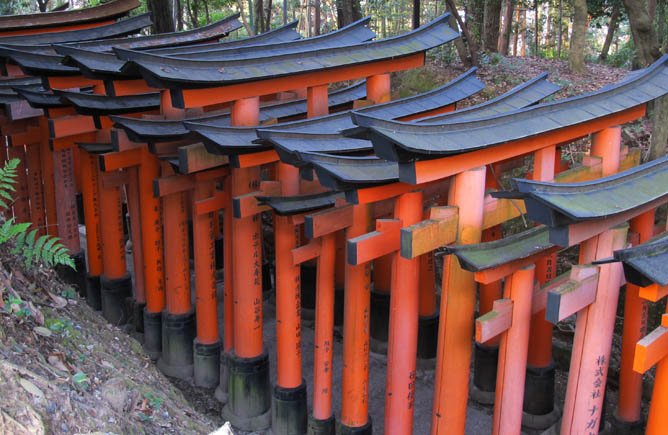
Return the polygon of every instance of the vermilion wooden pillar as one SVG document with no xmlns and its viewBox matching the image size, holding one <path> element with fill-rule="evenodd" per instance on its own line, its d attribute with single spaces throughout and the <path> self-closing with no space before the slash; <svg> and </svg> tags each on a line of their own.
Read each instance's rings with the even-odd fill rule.
<svg viewBox="0 0 668 435">
<path fill-rule="evenodd" d="M 28 186 L 28 181 L 26 173 L 26 161 L 25 150 L 23 145 L 8 146 L 8 159 L 19 159 L 20 163 L 17 167 L 17 174 L 15 186 L 16 190 L 13 195 L 14 199 L 13 205 L 14 217 L 16 222 L 30 222 L 30 212 Z"/>
<path fill-rule="evenodd" d="M 31 222 L 38 231 L 37 235 L 40 236 L 46 234 L 46 221 L 44 205 L 44 195 L 42 183 L 42 174 L 39 147 L 39 144 L 28 144 L 26 147 L 26 163 L 28 175 L 28 188 L 30 207 Z"/>
<path fill-rule="evenodd" d="M 102 306 L 101 297 L 100 278 L 104 271 L 103 266 L 103 260 L 100 205 L 98 157 L 80 149 L 80 158 L 82 177 L 82 190 L 86 231 L 86 248 L 88 268 L 87 281 L 87 302 L 94 309 L 101 310 Z"/>
<path fill-rule="evenodd" d="M 636 344 L 647 333 L 647 316 L 649 307 L 648 302 L 639 296 L 639 286 L 627 283 L 624 304 L 624 324 L 622 336 L 622 350 L 620 370 L 618 404 L 616 417 L 619 423 L 631 431 L 635 427 L 639 428 L 642 424 L 641 404 L 642 400 L 642 376 L 633 370 L 633 363 Z M 643 243 L 653 237 L 654 227 L 655 210 L 651 210 L 630 220 L 630 230 L 639 235 L 639 243 Z"/>
<path fill-rule="evenodd" d="M 393 261 L 393 285 L 391 293 L 388 344 L 388 362 L 385 398 L 385 434 L 412 434 L 415 392 L 419 305 L 419 258 L 408 260 L 395 253 Z M 423 196 L 421 191 L 405 193 L 396 199 L 394 217 L 401 220 L 402 227 L 413 225 L 421 220 L 423 213 L 422 208 Z"/>
<path fill-rule="evenodd" d="M 230 371 L 229 384 L 229 400 L 223 409 L 223 416 L 234 425 L 244 430 L 260 430 L 268 428 L 271 424 L 271 401 L 268 353 L 263 349 L 262 279 L 261 218 L 258 214 L 248 217 L 232 219 L 233 277 L 234 319 L 234 354 L 229 360 Z M 260 167 L 231 169 L 231 198 L 259 190 Z M 258 124 L 259 114 L 259 96 L 235 101 L 232 106 L 231 121 L 233 126 L 252 126 Z"/>
<path fill-rule="evenodd" d="M 341 434 L 372 434 L 372 424 L 368 416 L 369 392 L 369 329 L 370 297 L 370 263 L 356 266 L 351 266 L 346 260 L 345 287 L 345 294 L 343 336 L 342 396 L 341 429 Z M 353 205 L 353 225 L 346 229 L 346 240 L 359 236 L 368 232 L 370 223 L 370 211 L 368 205 Z"/>
<path fill-rule="evenodd" d="M 454 255 L 450 255 L 445 258 L 441 304 L 441 321 L 439 325 L 439 335 L 431 431 L 432 435 L 455 434 L 463 434 L 465 428 L 471 354 L 471 347 L 476 286 L 472 273 L 462 270 Z M 454 175 L 450 185 L 449 205 L 459 206 L 459 216 L 457 243 L 464 244 L 477 243 L 481 241 L 485 179 L 485 166 Z"/>
</svg>

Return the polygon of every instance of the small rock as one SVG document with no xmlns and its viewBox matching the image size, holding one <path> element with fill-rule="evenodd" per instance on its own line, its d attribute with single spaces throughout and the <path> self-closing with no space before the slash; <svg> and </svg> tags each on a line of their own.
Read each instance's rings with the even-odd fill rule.
<svg viewBox="0 0 668 435">
<path fill-rule="evenodd" d="M 123 412 L 129 393 L 128 387 L 124 379 L 116 377 L 109 380 L 102 385 L 100 389 L 103 397 L 116 412 Z"/>
</svg>

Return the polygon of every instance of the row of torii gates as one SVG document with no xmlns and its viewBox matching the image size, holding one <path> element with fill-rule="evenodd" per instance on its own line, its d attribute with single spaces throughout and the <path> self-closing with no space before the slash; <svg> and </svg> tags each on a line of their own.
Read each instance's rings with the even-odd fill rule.
<svg viewBox="0 0 668 435">
<path fill-rule="evenodd" d="M 644 115 L 647 103 L 668 93 L 668 57 L 596 92 L 540 105 L 539 101 L 560 89 L 543 74 L 484 104 L 455 111 L 458 102 L 484 88 L 473 70 L 427 93 L 390 102 L 390 73 L 423 65 L 426 51 L 457 38 L 444 15 L 412 32 L 378 41 L 365 19 L 326 35 L 301 40 L 292 23 L 257 37 L 217 42 L 240 25 L 236 15 L 201 29 L 162 35 L 126 37 L 151 23 L 147 15 L 117 20 L 137 6 L 136 0 L 116 0 L 102 6 L 78 11 L 0 18 L 0 101 L 4 109 L 0 124 L 8 155 L 22 160 L 13 218 L 34 223 L 42 232 L 59 236 L 77 261 L 77 271 L 60 271 L 112 323 L 132 322 L 145 334 L 144 349 L 164 373 L 212 388 L 225 404 L 222 415 L 240 429 L 292 434 L 370 434 L 369 396 L 369 352 L 387 352 L 384 433 L 412 434 L 417 359 L 436 359 L 431 434 L 464 433 L 468 395 L 494 406 L 493 433 L 520 433 L 522 425 L 543 430 L 561 418 L 561 433 L 597 433 L 600 425 L 619 289 L 626 282 L 622 361 L 617 420 L 628 428 L 641 424 L 641 373 L 659 363 L 646 433 L 660 433 L 666 422 L 668 321 L 646 336 L 647 304 L 667 294 L 668 279 L 661 266 L 668 244 L 664 223 L 655 224 L 655 209 L 668 200 L 668 158 L 639 165 L 639 149 L 621 148 L 621 125 Z M 276 384 L 271 387 L 269 360 L 263 341 L 263 286 L 272 288 L 264 258 L 261 213 L 273 212 L 277 371 Z M 553 324 L 578 313 L 566 399 L 562 409 L 554 402 Z M 302 365 L 301 318 L 306 310 L 315 317 L 314 374 L 310 412 Z M 592 148 L 579 167 L 561 161 L 561 147 L 591 134 Z M 581 260 L 567 274 L 555 276 L 558 251 L 579 244 Z M 538 227 L 502 238 L 501 224 L 525 213 Z M 527 158 L 533 163 L 527 179 L 514 179 L 510 191 L 499 191 L 502 174 L 522 166 Z M 439 308 L 435 282 L 434 251 L 446 246 Z M 335 322 L 343 327 L 343 367 L 332 366 Z M 123 207 L 131 216 L 127 231 L 133 247 L 133 277 L 127 271 Z M 223 333 L 219 336 L 216 270 L 223 268 Z M 330 83 L 366 79 L 338 91 L 328 92 Z M 473 331 L 475 335 L 474 376 L 469 387 Z M 82 213 L 87 246 L 80 245 L 79 223 Z M 332 384 L 341 381 L 343 397 L 332 397 Z M 191 256 L 194 270 L 195 304 L 191 304 Z M 337 426 L 332 402 L 341 400 Z M 477 288 L 479 317 L 474 321 Z"/>
</svg>

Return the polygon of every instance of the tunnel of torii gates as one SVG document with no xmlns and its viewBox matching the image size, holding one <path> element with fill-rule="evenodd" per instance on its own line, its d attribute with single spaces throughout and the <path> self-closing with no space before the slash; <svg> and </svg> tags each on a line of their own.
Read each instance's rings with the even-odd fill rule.
<svg viewBox="0 0 668 435">
<path fill-rule="evenodd" d="M 668 294 L 662 260 L 668 250 L 665 222 L 656 222 L 654 210 L 668 200 L 668 158 L 640 164 L 640 149 L 621 147 L 621 125 L 644 116 L 647 103 L 668 93 L 668 56 L 602 90 L 562 100 L 540 103 L 560 89 L 544 73 L 485 103 L 458 110 L 457 103 L 485 88 L 472 69 L 431 91 L 391 102 L 390 73 L 424 65 L 426 51 L 457 38 L 446 14 L 410 33 L 377 40 L 367 18 L 325 35 L 301 39 L 294 23 L 246 39 L 223 39 L 241 26 L 237 14 L 197 30 L 148 36 L 132 36 L 151 23 L 148 15 L 120 19 L 139 4 L 131 0 L 117 0 L 94 8 L 34 15 L 0 17 L 0 129 L 7 158 L 21 159 L 15 203 L 7 215 L 63 239 L 78 268 L 58 270 L 112 324 L 130 323 L 144 335 L 144 349 L 164 373 L 215 390 L 224 418 L 241 430 L 271 430 L 278 434 L 371 434 L 370 400 L 369 352 L 387 354 L 384 422 L 374 422 L 387 433 L 413 433 L 416 365 L 427 360 L 435 364 L 431 434 L 465 433 L 467 398 L 494 406 L 493 433 L 520 433 L 521 428 L 545 429 L 560 421 L 561 434 L 599 432 L 620 286 L 626 285 L 617 424 L 630 429 L 641 424 L 642 373 L 659 364 L 646 433 L 662 433 L 668 387 L 663 366 L 668 350 L 667 320 L 646 336 L 648 305 Z M 565 403 L 555 403 L 552 326 L 577 312 L 577 321 Z M 263 339 L 263 302 L 271 292 L 276 296 L 276 381 L 271 384 L 269 359 Z M 302 363 L 301 317 L 315 319 L 313 382 L 309 399 Z M 591 135 L 591 149 L 578 166 L 561 160 L 561 147 Z M 580 245 L 579 264 L 557 277 L 556 258 L 561 249 Z M 333 366 L 334 328 L 342 327 L 343 365 Z M 501 224 L 521 216 L 526 224 L 519 233 L 503 236 Z M 217 277 L 223 275 L 222 325 L 218 325 Z M 272 218 L 273 245 L 263 235 L 262 214 Z M 505 190 L 500 180 L 518 169 L 526 172 Z M 440 299 L 435 284 L 436 261 L 444 261 Z M 125 238 L 132 240 L 132 268 L 126 263 Z M 341 384 L 342 397 L 332 396 L 334 382 Z M 85 247 L 80 244 L 79 225 L 85 225 Z M 351 81 L 349 85 L 331 91 L 329 84 Z"/>
</svg>

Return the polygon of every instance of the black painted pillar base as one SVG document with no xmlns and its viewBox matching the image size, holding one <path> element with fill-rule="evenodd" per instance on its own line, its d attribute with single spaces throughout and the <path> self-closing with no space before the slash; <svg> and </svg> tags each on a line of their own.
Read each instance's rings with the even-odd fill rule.
<svg viewBox="0 0 668 435">
<path fill-rule="evenodd" d="M 314 320 L 315 318 L 316 296 L 317 286 L 317 267 L 315 263 L 303 263 L 300 265 L 301 285 L 301 303 L 302 311 L 301 309 L 302 318 L 310 320 Z"/>
<path fill-rule="evenodd" d="M 83 197 L 82 193 L 78 193 L 75 195 L 77 211 L 78 225 L 85 225 L 84 212 L 84 204 Z"/>
<path fill-rule="evenodd" d="M 74 263 L 76 270 L 66 265 L 57 265 L 55 268 L 56 274 L 65 282 L 77 286 L 77 291 L 81 297 L 86 297 L 87 277 L 85 255 L 84 251 L 81 251 L 70 255 Z"/>
<path fill-rule="evenodd" d="M 526 372 L 522 423 L 524 427 L 535 429 L 546 429 L 553 425 L 560 417 L 560 410 L 554 406 L 555 365 L 552 361 L 548 367 L 538 368 L 528 366 Z"/>
<path fill-rule="evenodd" d="M 342 435 L 372 435 L 372 422 L 370 416 L 366 425 L 359 427 L 352 427 L 341 424 L 339 434 Z"/>
<path fill-rule="evenodd" d="M 387 354 L 389 327 L 390 303 L 390 292 L 379 291 L 372 289 L 370 293 L 370 348 L 372 352 L 383 355 Z"/>
<path fill-rule="evenodd" d="M 263 300 L 269 299 L 272 295 L 274 289 L 275 279 L 275 268 L 273 264 L 267 262 L 262 265 L 262 282 Z"/>
<path fill-rule="evenodd" d="M 229 399 L 228 391 L 229 379 L 229 372 L 230 374 L 229 363 L 230 353 L 226 352 L 221 349 L 220 357 L 219 374 L 219 383 L 215 391 L 215 398 L 223 404 L 227 403 Z"/>
<path fill-rule="evenodd" d="M 334 326 L 343 326 L 344 308 L 345 292 L 343 287 L 335 287 L 334 317 Z"/>
<path fill-rule="evenodd" d="M 194 310 L 191 309 L 188 313 L 182 314 L 173 314 L 163 311 L 162 326 L 162 354 L 157 362 L 158 367 L 165 375 L 182 379 L 190 379 L 193 375 L 193 341 L 195 337 L 195 321 Z"/>
<path fill-rule="evenodd" d="M 437 312 L 430 316 L 420 316 L 418 322 L 418 330 L 417 357 L 420 359 L 432 359 L 436 358 L 437 354 L 438 330 L 439 320 L 440 314 L 437 309 Z"/>
<path fill-rule="evenodd" d="M 645 433 L 644 428 L 645 424 L 642 420 L 630 422 L 626 421 L 620 419 L 615 411 L 611 424 L 613 430 L 614 428 L 614 433 L 622 434 L 637 435 L 641 435 Z"/>
<path fill-rule="evenodd" d="M 214 388 L 219 385 L 220 375 L 220 356 L 222 343 L 219 339 L 216 343 L 206 344 L 200 343 L 197 337 L 193 343 L 193 358 L 194 382 L 196 386 L 207 388 Z"/>
<path fill-rule="evenodd" d="M 310 435 L 336 435 L 336 420 L 333 414 L 330 418 L 322 420 L 316 419 L 312 416 L 309 417 L 307 433 Z"/>
<path fill-rule="evenodd" d="M 135 326 L 135 331 L 140 333 L 144 333 L 144 316 L 143 314 L 147 303 L 140 303 L 133 299 L 132 300 L 132 319 Z"/>
<path fill-rule="evenodd" d="M 154 361 L 158 359 L 162 352 L 162 313 L 158 312 L 154 313 L 144 309 L 143 315 L 144 329 L 144 350 L 149 357 Z"/>
<path fill-rule="evenodd" d="M 87 273 L 86 280 L 86 292 L 87 304 L 93 309 L 99 312 L 102 308 L 101 293 L 101 284 L 99 275 L 93 276 Z"/>
<path fill-rule="evenodd" d="M 228 360 L 230 372 L 228 388 L 228 403 L 223 407 L 222 416 L 234 426 L 244 431 L 258 431 L 268 429 L 271 425 L 271 391 L 269 375 L 269 356 L 265 351 L 261 355 L 251 358 L 242 358 L 231 354 Z"/>
<path fill-rule="evenodd" d="M 470 394 L 471 398 L 478 403 L 484 405 L 489 405 L 494 404 L 497 373 L 498 351 L 498 346 L 486 346 L 479 343 L 475 343 L 474 362 L 474 374 Z"/>
<path fill-rule="evenodd" d="M 130 275 L 126 274 L 124 277 L 116 279 L 107 278 L 103 274 L 100 279 L 102 313 L 104 318 L 113 325 L 121 325 L 127 323 L 128 319 L 128 313 L 125 299 L 132 296 L 132 283 Z"/>
<path fill-rule="evenodd" d="M 283 388 L 279 386 L 275 386 L 273 390 L 272 413 L 272 431 L 274 435 L 298 435 L 305 434 L 307 430 L 307 390 L 305 380 L 301 385 L 295 388 Z"/>
</svg>

